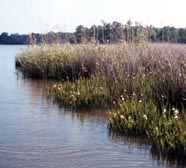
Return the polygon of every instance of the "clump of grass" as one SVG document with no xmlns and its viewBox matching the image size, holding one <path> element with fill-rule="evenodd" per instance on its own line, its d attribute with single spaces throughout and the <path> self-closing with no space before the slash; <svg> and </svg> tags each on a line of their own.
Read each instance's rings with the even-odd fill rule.
<svg viewBox="0 0 186 168">
<path fill-rule="evenodd" d="M 186 119 L 186 115 L 184 110 L 180 111 L 176 108 L 170 108 L 170 106 L 162 106 L 163 112 L 159 109 L 155 102 L 148 100 L 140 101 L 137 99 L 131 99 L 131 100 L 121 103 L 118 109 L 113 112 L 109 114 L 109 129 L 116 132 L 123 133 L 126 135 L 143 135 L 147 136 L 150 140 L 152 144 L 154 149 L 159 153 L 170 158 L 170 157 L 180 163 L 185 164 L 184 160 L 186 159 L 186 128 L 185 123 Z"/>
<path fill-rule="evenodd" d="M 110 113 L 109 118 L 109 128 L 115 131 L 125 133 L 123 134 L 132 135 L 145 135 L 148 128 L 152 121 L 152 119 L 153 117 L 153 120 L 157 120 L 159 114 L 158 111 L 157 107 L 152 101 L 144 102 L 146 101 L 141 101 L 135 98 L 135 99 L 128 100 L 120 104 L 119 108 L 117 109 L 112 113 Z"/>
<path fill-rule="evenodd" d="M 168 111 L 169 112 L 164 111 L 164 113 L 157 121 L 157 122 L 150 125 L 149 126 L 147 133 L 147 135 L 150 139 L 152 141 L 153 147 L 154 148 L 160 153 L 165 156 L 169 156 L 167 157 L 177 161 L 180 164 L 185 164 L 186 156 L 186 138 L 185 113 L 181 114 L 177 109 L 175 109 L 173 115 L 169 115 L 172 113 L 172 110 Z"/>
<path fill-rule="evenodd" d="M 90 47 L 86 47 L 86 51 L 84 48 L 77 45 L 75 46 L 66 45 L 62 46 L 54 45 L 55 46 L 51 46 L 33 47 L 29 48 L 25 51 L 19 54 L 19 55 L 16 59 L 16 66 L 22 71 L 24 75 L 33 78 L 50 79 L 65 80 L 69 80 L 74 81 L 80 77 L 88 77 L 92 74 L 94 73 L 96 64 L 97 57 L 99 57 L 98 55 L 94 54 L 95 49 Z"/>
<path fill-rule="evenodd" d="M 167 120 L 165 118 L 161 117 L 157 123 L 156 125 L 151 125 L 148 132 L 148 135 L 156 146 L 159 150 L 165 153 L 176 154 L 183 154 L 185 157 L 186 155 L 186 140 L 185 121 L 181 119 L 178 119 L 173 117 Z"/>
<path fill-rule="evenodd" d="M 97 76 L 93 77 L 92 77 L 88 80 L 83 79 L 81 78 L 77 80 L 74 82 L 70 82 L 70 81 L 57 84 L 55 84 L 50 88 L 48 88 L 47 92 L 47 96 L 48 95 L 65 106 L 70 106 L 76 108 L 96 108 L 100 107 L 107 106 L 110 100 L 108 87 L 107 89 L 106 84 L 102 78 L 103 77 Z"/>
</svg>

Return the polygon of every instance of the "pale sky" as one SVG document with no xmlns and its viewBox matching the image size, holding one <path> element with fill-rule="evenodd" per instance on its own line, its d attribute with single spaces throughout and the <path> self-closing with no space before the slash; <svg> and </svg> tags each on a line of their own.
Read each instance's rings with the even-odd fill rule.
<svg viewBox="0 0 186 168">
<path fill-rule="evenodd" d="M 0 0 L 0 32 L 19 33 L 29 33 L 33 32 L 44 33 L 50 31 L 65 31 L 74 32 L 76 27 L 81 24 L 85 26 L 89 27 L 94 24 L 101 24 L 101 20 L 112 23 L 113 21 L 117 21 L 125 24 L 127 20 L 130 19 L 134 22 L 137 21 L 144 25 L 148 25 L 152 24 L 153 26 L 160 27 L 169 25 L 170 26 L 181 27 L 186 28 L 186 0 Z"/>
</svg>

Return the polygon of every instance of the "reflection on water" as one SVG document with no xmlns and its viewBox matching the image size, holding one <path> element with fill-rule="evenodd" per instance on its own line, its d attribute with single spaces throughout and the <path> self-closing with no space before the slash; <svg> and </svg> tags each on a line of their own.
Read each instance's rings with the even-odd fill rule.
<svg viewBox="0 0 186 168">
<path fill-rule="evenodd" d="M 67 109 L 59 108 L 57 104 L 54 104 L 45 97 L 45 88 L 50 82 L 38 80 L 23 79 L 20 75 L 16 75 L 14 63 L 16 54 L 22 46 L 0 46 L 0 168 L 43 168 L 47 167 L 56 168 L 64 168 L 68 167 L 73 168 L 84 168 L 95 167 L 97 168 L 110 167 L 167 167 L 168 166 L 164 163 L 159 164 L 159 162 L 150 151 L 151 146 L 144 139 L 119 136 L 118 135 L 110 134 L 107 129 L 106 111 L 89 111 L 77 112 Z M 173 165 L 169 165 L 169 167 L 173 167 Z"/>
<path fill-rule="evenodd" d="M 124 145 L 128 145 L 129 148 L 142 148 L 140 149 L 146 148 L 144 149 L 148 148 L 150 152 L 150 158 L 157 161 L 157 165 L 163 167 L 171 167 L 183 168 L 186 163 L 185 163 L 186 161 L 178 157 L 179 158 L 175 158 L 175 155 L 171 156 L 164 155 L 160 153 L 157 149 L 150 145 L 151 144 L 147 137 L 141 136 L 126 136 L 112 132 L 113 131 L 108 131 L 109 137 L 110 135 L 110 140 L 117 143 L 122 141 Z"/>
<path fill-rule="evenodd" d="M 179 155 L 179 156 L 174 154 L 174 153 L 171 155 L 169 155 L 163 154 L 158 151 L 157 150 L 157 149 L 152 146 L 151 149 L 151 155 L 153 160 L 157 160 L 157 163 L 160 165 L 165 165 L 166 163 L 167 167 L 178 167 L 180 168 L 185 167 L 186 163 L 186 161 L 183 155 Z"/>
</svg>

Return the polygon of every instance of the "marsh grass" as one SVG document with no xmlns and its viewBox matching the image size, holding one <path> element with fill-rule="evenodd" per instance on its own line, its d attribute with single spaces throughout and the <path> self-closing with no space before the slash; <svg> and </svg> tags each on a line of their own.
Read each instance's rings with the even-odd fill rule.
<svg viewBox="0 0 186 168">
<path fill-rule="evenodd" d="M 26 50 L 19 55 L 16 60 L 16 66 L 21 69 L 25 76 L 32 77 L 30 78 L 53 79 L 62 80 L 66 81 L 67 80 L 74 81 L 80 77 L 89 77 L 95 71 L 95 67 L 97 58 L 96 54 L 94 52 L 95 49 L 91 47 L 80 46 L 76 45 L 77 46 L 65 45 L 43 45 L 45 46 L 37 47 L 31 47 Z"/>
<path fill-rule="evenodd" d="M 130 135 L 144 135 L 148 137 L 156 148 L 163 153 L 181 155 L 185 158 L 186 154 L 186 129 L 185 125 L 186 119 L 185 111 L 186 103 L 186 47 L 182 45 L 154 44 L 135 44 L 108 45 L 59 45 L 30 48 L 19 55 L 16 60 L 16 64 L 20 69 L 24 75 L 32 78 L 53 79 L 57 79 L 61 83 L 55 84 L 47 89 L 47 95 L 65 106 L 71 106 L 75 108 L 96 108 L 110 105 L 113 109 L 109 116 L 109 120 L 108 127 L 116 132 L 124 133 Z"/>
<path fill-rule="evenodd" d="M 47 95 L 54 98 L 54 102 L 55 101 L 59 102 L 65 106 L 69 107 L 69 106 L 80 109 L 90 108 L 94 108 L 103 107 L 108 105 L 110 100 L 109 96 L 109 91 L 104 80 L 102 80 L 102 77 L 98 76 L 94 76 L 87 80 L 82 78 L 80 78 L 77 80 L 73 82 L 67 81 L 62 83 L 56 84 L 55 84 L 50 88 L 47 89 Z"/>
<path fill-rule="evenodd" d="M 126 91 L 129 96 L 134 93 L 144 94 L 147 92 L 154 95 L 152 96 L 158 100 L 161 104 L 162 100 L 164 96 L 164 102 L 180 106 L 185 105 L 185 85 L 186 77 L 185 73 L 186 69 L 185 47 L 178 45 L 173 46 L 163 45 L 156 45 L 122 44 L 120 45 L 106 45 L 102 46 L 88 45 L 63 45 L 45 46 L 33 48 L 30 48 L 24 52 L 20 53 L 16 60 L 16 66 L 20 68 L 24 75 L 32 78 L 55 79 L 62 81 L 75 81 L 80 78 L 84 79 L 88 79 L 98 74 L 104 78 L 109 88 L 111 96 L 117 99 L 119 95 L 123 95 Z"/>
</svg>

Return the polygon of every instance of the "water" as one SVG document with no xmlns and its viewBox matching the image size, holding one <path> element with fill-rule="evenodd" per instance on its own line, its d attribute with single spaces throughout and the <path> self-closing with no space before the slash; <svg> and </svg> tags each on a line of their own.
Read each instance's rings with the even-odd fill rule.
<svg viewBox="0 0 186 168">
<path fill-rule="evenodd" d="M 23 79 L 16 74 L 15 65 L 15 58 L 17 53 L 26 46 L 0 46 L 0 168 L 84 168 L 102 168 L 137 167 L 168 167 L 165 162 L 157 160 L 156 156 L 152 155 L 150 151 L 150 146 L 143 141 L 125 137 L 110 136 L 108 132 L 107 127 L 105 112 L 92 112 L 88 111 L 80 112 L 73 112 L 59 108 L 46 99 L 44 95 L 44 88 L 47 82 L 25 79 Z M 169 168 L 174 166 L 170 164 Z"/>
</svg>

